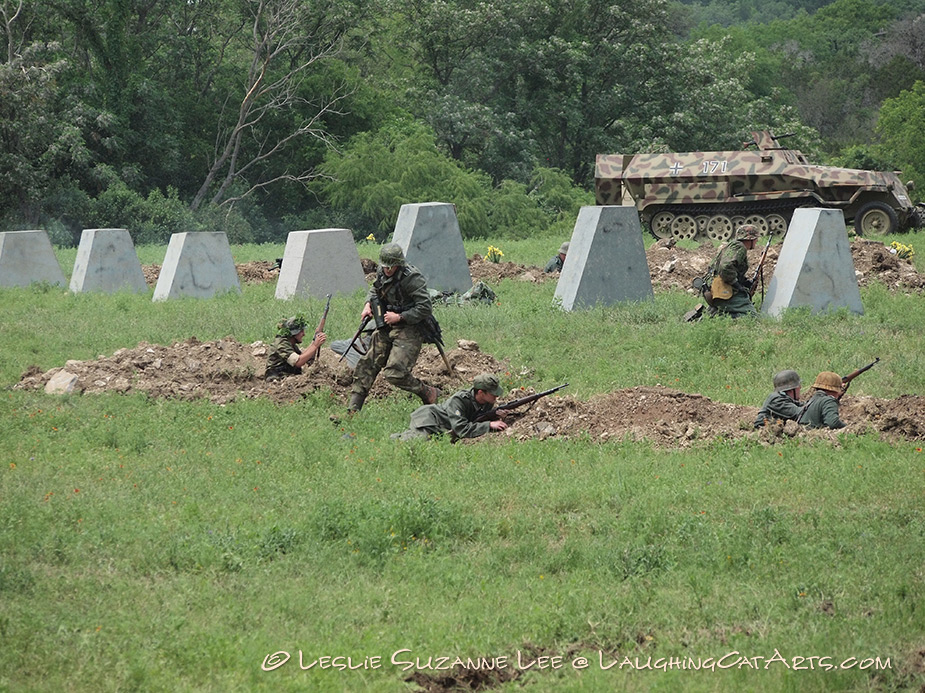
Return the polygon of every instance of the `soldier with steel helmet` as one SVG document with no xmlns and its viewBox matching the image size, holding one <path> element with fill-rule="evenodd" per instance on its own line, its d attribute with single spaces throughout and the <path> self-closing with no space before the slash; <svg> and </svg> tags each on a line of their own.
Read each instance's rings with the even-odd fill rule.
<svg viewBox="0 0 925 693">
<path fill-rule="evenodd" d="M 322 332 L 317 333 L 308 347 L 303 352 L 299 347 L 305 337 L 306 319 L 299 314 L 282 321 L 278 326 L 278 332 L 267 356 L 267 360 L 265 378 L 270 381 L 279 379 L 288 375 L 296 375 L 302 373 L 302 367 L 314 359 L 327 336 Z"/>
<path fill-rule="evenodd" d="M 417 395 L 425 405 L 437 402 L 439 390 L 419 380 L 412 372 L 425 339 L 425 324 L 432 316 L 432 305 L 425 278 L 417 268 L 407 264 L 401 247 L 394 242 L 381 246 L 377 273 L 361 315 L 361 320 L 376 319 L 377 325 L 367 352 L 356 364 L 348 412 L 359 412 L 380 370 L 386 380 L 394 386 Z M 379 306 L 380 310 L 374 316 L 373 305 Z"/>
<path fill-rule="evenodd" d="M 710 315 L 727 315 L 733 318 L 756 314 L 756 310 L 751 299 L 751 283 L 747 277 L 748 268 L 747 251 L 753 249 L 759 235 L 757 227 L 751 224 L 744 224 L 736 230 L 734 240 L 722 246 L 710 267 L 709 275 L 712 279 Z"/>
<path fill-rule="evenodd" d="M 548 261 L 544 268 L 544 273 L 561 272 L 569 250 L 570 242 L 568 241 L 562 243 L 556 255 Z"/>
<path fill-rule="evenodd" d="M 491 412 L 497 400 L 504 392 L 497 375 L 486 373 L 482 373 L 474 377 L 471 388 L 457 392 L 441 404 L 423 405 L 412 413 L 409 429 L 401 433 L 392 434 L 392 438 L 404 441 L 435 436 L 449 432 L 458 438 L 475 438 L 490 432 L 499 432 L 507 429 L 507 423 L 502 420 L 478 421 L 479 417 Z M 498 412 L 498 416 L 503 416 L 504 412 Z"/>
<path fill-rule="evenodd" d="M 841 376 L 833 372 L 821 372 L 815 380 L 812 386 L 813 392 L 798 419 L 798 423 L 806 424 L 810 428 L 821 428 L 838 429 L 843 428 L 847 425 L 839 418 L 839 400 L 844 391 Z"/>
<path fill-rule="evenodd" d="M 773 378 L 774 391 L 769 394 L 761 408 L 754 423 L 754 427 L 758 428 L 774 420 L 796 420 L 799 416 L 804 405 L 799 400 L 801 388 L 801 379 L 795 370 L 784 370 L 775 374 Z"/>
</svg>

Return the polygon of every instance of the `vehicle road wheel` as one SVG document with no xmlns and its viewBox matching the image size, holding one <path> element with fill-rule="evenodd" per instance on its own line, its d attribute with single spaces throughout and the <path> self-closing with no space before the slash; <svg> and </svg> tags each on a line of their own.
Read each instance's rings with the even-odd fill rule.
<svg viewBox="0 0 925 693">
<path fill-rule="evenodd" d="M 760 236 L 768 235 L 769 229 L 769 224 L 767 220 L 764 216 L 756 214 L 746 216 L 744 224 L 753 224 L 758 230 Z"/>
<path fill-rule="evenodd" d="M 674 213 L 663 211 L 655 214 L 651 217 L 650 224 L 650 229 L 654 237 L 661 239 L 671 237 L 671 225 L 675 218 Z"/>
<path fill-rule="evenodd" d="M 725 215 L 713 215 L 707 225 L 707 236 L 713 240 L 726 241 L 732 236 L 733 226 L 731 219 Z"/>
<path fill-rule="evenodd" d="M 675 217 L 670 226 L 672 237 L 678 240 L 692 239 L 696 237 L 698 230 L 697 222 L 693 216 L 682 214 Z"/>
<path fill-rule="evenodd" d="M 898 218 L 894 210 L 888 205 L 882 202 L 874 201 L 863 205 L 855 217 L 854 221 L 855 233 L 860 236 L 877 235 L 883 235 L 896 232 L 898 228 Z"/>
<path fill-rule="evenodd" d="M 697 231 L 697 238 L 703 239 L 707 237 L 707 229 L 710 219 L 710 215 L 699 215 L 695 217 L 697 224 L 698 233 Z"/>
<path fill-rule="evenodd" d="M 785 235 L 788 229 L 788 224 L 786 218 L 778 214 L 769 214 L 766 219 L 768 228 L 768 232 L 772 235 Z"/>
<path fill-rule="evenodd" d="M 729 218 L 731 219 L 733 232 L 739 228 L 739 227 L 745 223 L 746 217 L 743 215 L 734 215 Z"/>
</svg>

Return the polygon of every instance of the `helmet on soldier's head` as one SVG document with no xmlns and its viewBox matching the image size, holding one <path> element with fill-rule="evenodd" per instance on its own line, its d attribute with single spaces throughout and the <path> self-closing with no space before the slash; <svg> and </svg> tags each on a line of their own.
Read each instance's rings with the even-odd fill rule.
<svg viewBox="0 0 925 693">
<path fill-rule="evenodd" d="M 752 224 L 743 224 L 736 230 L 735 239 L 740 241 L 749 240 L 757 240 L 760 235 L 756 226 Z"/>
<path fill-rule="evenodd" d="M 379 255 L 380 265 L 387 267 L 392 267 L 406 264 L 404 254 L 400 245 L 396 243 L 388 243 L 381 247 Z"/>
<path fill-rule="evenodd" d="M 505 392 L 499 381 L 498 377 L 492 374 L 486 373 L 481 373 L 474 378 L 473 383 L 473 388 L 477 390 L 481 390 L 497 396 L 501 396 Z"/>
<path fill-rule="evenodd" d="M 283 323 L 283 327 L 292 337 L 305 330 L 306 324 L 304 317 L 300 316 L 292 316 Z"/>
<path fill-rule="evenodd" d="M 567 241 L 562 243 L 558 251 L 559 254 L 567 254 L 569 250 L 570 245 L 570 241 Z"/>
<path fill-rule="evenodd" d="M 837 373 L 831 372 L 821 372 L 814 381 L 813 388 L 836 392 L 840 392 L 842 389 L 842 379 Z"/>
<path fill-rule="evenodd" d="M 795 370 L 784 370 L 774 375 L 773 380 L 774 389 L 780 391 L 785 391 L 801 387 L 801 379 Z"/>
</svg>

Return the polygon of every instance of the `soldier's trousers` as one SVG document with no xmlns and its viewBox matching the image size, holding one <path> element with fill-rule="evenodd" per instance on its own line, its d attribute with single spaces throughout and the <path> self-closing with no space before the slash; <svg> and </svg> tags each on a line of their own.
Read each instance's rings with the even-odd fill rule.
<svg viewBox="0 0 925 693">
<path fill-rule="evenodd" d="M 734 318 L 755 314 L 757 312 L 748 294 L 743 291 L 737 291 L 728 299 L 714 299 L 714 307 L 716 314 L 728 316 Z"/>
<path fill-rule="evenodd" d="M 423 345 L 423 337 L 419 327 L 415 325 L 400 326 L 383 329 L 378 329 L 373 334 L 370 346 L 366 354 L 358 362 L 355 369 L 352 393 L 366 397 L 380 371 L 385 379 L 395 387 L 408 391 L 420 397 L 424 395 L 427 385 L 411 374 Z"/>
</svg>

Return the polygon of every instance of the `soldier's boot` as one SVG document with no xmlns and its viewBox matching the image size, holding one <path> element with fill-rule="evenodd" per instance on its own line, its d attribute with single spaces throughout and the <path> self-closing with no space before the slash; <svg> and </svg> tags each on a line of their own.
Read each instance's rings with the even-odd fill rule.
<svg viewBox="0 0 925 693">
<path fill-rule="evenodd" d="M 436 403 L 441 393 L 440 389 L 433 386 L 427 385 L 424 389 L 420 396 L 423 403 L 426 404 L 432 404 Z"/>
<path fill-rule="evenodd" d="M 352 393 L 348 405 L 348 414 L 358 413 L 362 408 L 365 401 L 366 395 L 364 394 Z"/>
</svg>

